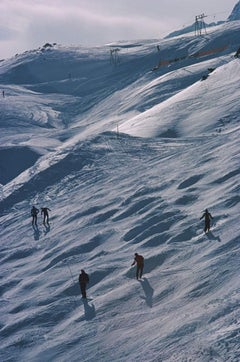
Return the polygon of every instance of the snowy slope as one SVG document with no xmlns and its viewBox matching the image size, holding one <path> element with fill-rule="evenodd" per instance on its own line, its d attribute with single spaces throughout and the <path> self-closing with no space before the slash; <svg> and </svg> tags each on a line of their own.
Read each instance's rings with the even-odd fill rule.
<svg viewBox="0 0 240 362">
<path fill-rule="evenodd" d="M 170 39 L 118 44 L 92 49 L 54 47 L 28 52 L 0 64 L 0 84 L 6 95 L 0 99 L 1 145 L 0 149 L 1 219 L 0 237 L 1 279 L 0 358 L 4 361 L 162 361 L 240 361 L 239 336 L 239 296 L 239 171 L 239 100 L 240 62 L 234 56 L 240 33 L 239 21 L 234 21 L 214 28 L 204 37 L 187 36 Z M 50 227 L 43 227 L 40 216 L 38 229 L 31 228 L 30 209 L 32 204 L 50 207 Z M 83 267 L 90 275 L 89 300 L 82 302 L 78 284 L 78 274 Z M 144 276 L 140 282 L 135 280 L 135 269 L 131 265 L 135 251 L 145 256 Z M 212 231 L 205 235 L 200 217 L 207 206 L 214 217 Z M 161 60 L 176 60 L 156 68 Z M 110 49 L 119 49 L 115 58 L 111 56 Z"/>
</svg>

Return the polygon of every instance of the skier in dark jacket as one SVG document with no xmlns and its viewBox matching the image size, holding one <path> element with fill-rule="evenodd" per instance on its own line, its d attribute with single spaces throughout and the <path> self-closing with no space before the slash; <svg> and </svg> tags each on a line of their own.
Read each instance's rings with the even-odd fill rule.
<svg viewBox="0 0 240 362">
<path fill-rule="evenodd" d="M 82 269 L 80 274 L 79 277 L 79 283 L 82 295 L 82 298 L 86 299 L 86 289 L 87 285 L 89 282 L 89 277 L 87 273 Z"/>
<path fill-rule="evenodd" d="M 49 224 L 49 216 L 48 211 L 52 211 L 48 208 L 46 207 L 42 208 L 41 209 L 41 215 L 45 216 L 44 217 L 43 222 L 44 225 L 47 220 L 47 224 Z"/>
<path fill-rule="evenodd" d="M 240 47 L 239 47 L 234 56 L 235 58 L 239 58 L 240 56 Z"/>
<path fill-rule="evenodd" d="M 142 278 L 143 271 L 144 265 L 144 260 L 143 256 L 138 254 L 139 253 L 135 253 L 135 257 L 133 263 L 131 264 L 132 266 L 136 264 L 137 264 L 136 273 L 136 279 Z"/>
<path fill-rule="evenodd" d="M 33 205 L 31 211 L 32 221 L 32 225 L 34 225 L 34 223 L 37 227 L 37 215 L 39 212 L 39 210 L 34 206 Z"/>
<path fill-rule="evenodd" d="M 201 217 L 200 220 L 204 218 L 205 219 L 205 223 L 204 230 L 205 233 L 210 230 L 210 220 L 213 219 L 213 218 L 209 211 L 208 210 L 207 208 Z"/>
</svg>

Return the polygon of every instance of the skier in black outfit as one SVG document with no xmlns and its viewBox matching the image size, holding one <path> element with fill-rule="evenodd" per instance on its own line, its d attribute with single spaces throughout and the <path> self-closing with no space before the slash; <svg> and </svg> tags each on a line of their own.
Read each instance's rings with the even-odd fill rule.
<svg viewBox="0 0 240 362">
<path fill-rule="evenodd" d="M 201 217 L 200 220 L 204 218 L 205 218 L 205 222 L 204 231 L 205 233 L 209 231 L 210 229 L 210 220 L 213 219 L 213 218 L 209 211 L 208 210 L 207 208 Z"/>
<path fill-rule="evenodd" d="M 82 295 L 82 298 L 86 299 L 86 287 L 89 282 L 89 277 L 87 273 L 82 269 L 80 274 L 79 277 L 79 283 Z"/>
<path fill-rule="evenodd" d="M 235 58 L 239 58 L 240 56 L 240 47 L 239 47 L 234 56 Z"/>
<path fill-rule="evenodd" d="M 34 225 L 34 223 L 37 227 L 37 215 L 39 212 L 39 210 L 34 206 L 33 205 L 31 211 L 32 221 L 32 225 Z"/>
<path fill-rule="evenodd" d="M 138 254 L 139 253 L 135 253 L 135 255 L 133 263 L 130 265 L 132 266 L 136 264 L 137 264 L 136 273 L 136 278 L 137 280 L 142 278 L 143 271 L 144 265 L 144 258 L 143 256 Z"/>
<path fill-rule="evenodd" d="M 45 208 L 41 208 L 41 215 L 42 215 L 44 216 L 43 223 L 45 225 L 46 220 L 48 225 L 49 223 L 49 216 L 48 211 L 52 211 L 48 208 L 44 207 Z"/>
</svg>

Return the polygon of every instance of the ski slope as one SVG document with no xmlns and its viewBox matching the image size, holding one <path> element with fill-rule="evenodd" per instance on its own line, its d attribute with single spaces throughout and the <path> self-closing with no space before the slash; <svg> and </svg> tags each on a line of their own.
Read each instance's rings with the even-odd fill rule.
<svg viewBox="0 0 240 362">
<path fill-rule="evenodd" d="M 6 95 L 0 98 L 1 145 L 0 150 L 0 241 L 1 274 L 0 361 L 55 361 L 148 362 L 223 361 L 236 362 L 240 360 L 239 289 L 240 234 L 239 217 L 239 163 L 240 61 L 233 56 L 239 45 L 240 21 L 232 21 L 211 29 L 201 38 L 191 34 L 169 39 L 117 43 L 95 48 L 65 47 L 56 45 L 30 51 L 0 63 L 0 84 Z M 37 229 L 32 228 L 30 210 L 32 205 L 50 207 L 50 227 L 45 227 L 39 215 Z M 136 251 L 145 257 L 144 278 L 140 281 L 135 280 L 135 268 L 131 266 Z M 90 275 L 87 302 L 81 299 L 78 278 L 81 268 Z M 211 231 L 204 235 L 201 215 L 207 207 L 214 217 Z M 173 60 L 169 65 L 158 66 L 160 61 Z"/>
</svg>

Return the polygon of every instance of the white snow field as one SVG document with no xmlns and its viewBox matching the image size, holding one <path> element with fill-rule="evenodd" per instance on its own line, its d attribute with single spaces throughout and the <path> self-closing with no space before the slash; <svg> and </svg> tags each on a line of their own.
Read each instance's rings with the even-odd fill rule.
<svg viewBox="0 0 240 362">
<path fill-rule="evenodd" d="M 201 37 L 190 34 L 169 39 L 119 43 L 92 48 L 48 46 L 19 55 L 0 63 L 0 123 L 1 133 L 0 156 L 0 261 L 0 309 L 0 360 L 6 362 L 24 361 L 121 362 L 240 362 L 240 285 L 239 281 L 240 239 L 239 207 L 240 197 L 239 175 L 240 171 L 240 59 L 233 57 L 240 44 L 240 21 L 231 21 L 213 28 Z M 30 212 L 32 206 L 50 208 L 50 227 L 42 225 L 42 216 L 38 216 L 38 228 L 32 228 Z M 135 251 L 145 257 L 143 280 L 135 280 L 135 266 L 131 267 Z M 90 275 L 86 302 L 81 299 L 78 278 L 81 268 Z M 200 218 L 207 207 L 214 218 L 210 233 L 203 233 L 204 222 Z"/>
</svg>

